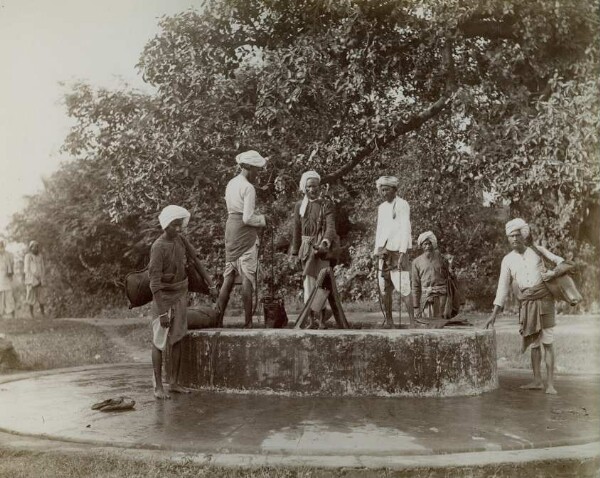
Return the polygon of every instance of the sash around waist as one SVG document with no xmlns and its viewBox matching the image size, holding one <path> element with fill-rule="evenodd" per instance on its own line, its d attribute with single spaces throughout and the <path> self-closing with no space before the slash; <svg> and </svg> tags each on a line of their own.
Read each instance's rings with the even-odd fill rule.
<svg viewBox="0 0 600 478">
<path fill-rule="evenodd" d="M 226 262 L 231 262 L 235 261 L 240 257 L 255 244 L 258 236 L 257 232 L 257 228 L 243 223 L 242 217 L 242 213 L 229 213 L 225 229 L 225 242 Z"/>
</svg>

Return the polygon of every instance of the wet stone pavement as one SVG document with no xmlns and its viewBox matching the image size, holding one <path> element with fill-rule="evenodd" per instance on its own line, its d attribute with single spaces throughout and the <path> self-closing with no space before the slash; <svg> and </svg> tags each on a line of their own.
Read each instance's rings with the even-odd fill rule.
<svg viewBox="0 0 600 478">
<path fill-rule="evenodd" d="M 0 429 L 21 434 L 117 446 L 214 453 L 237 453 L 295 455 L 344 455 L 367 454 L 376 456 L 441 454 L 474 451 L 514 450 L 589 443 L 600 440 L 599 392 L 600 376 L 557 376 L 558 396 L 549 396 L 540 391 L 525 391 L 518 388 L 530 380 L 530 373 L 513 372 L 500 374 L 500 389 L 477 396 L 449 398 L 311 398 L 197 391 L 189 395 L 177 395 L 165 402 L 155 400 L 152 395 L 150 365 L 132 364 L 44 375 L 18 380 L 3 376 L 0 386 Z M 91 410 L 92 403 L 126 394 L 136 401 L 135 410 L 106 413 Z"/>
</svg>

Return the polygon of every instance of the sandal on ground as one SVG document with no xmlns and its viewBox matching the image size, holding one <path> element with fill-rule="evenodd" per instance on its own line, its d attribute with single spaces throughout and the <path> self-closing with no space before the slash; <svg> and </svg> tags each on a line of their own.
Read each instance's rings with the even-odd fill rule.
<svg viewBox="0 0 600 478">
<path fill-rule="evenodd" d="M 94 410 L 98 410 L 103 412 L 114 411 L 120 411 L 129 410 L 133 409 L 135 405 L 135 401 L 129 397 L 121 396 L 122 397 L 108 399 L 95 404 L 90 407 Z"/>
</svg>

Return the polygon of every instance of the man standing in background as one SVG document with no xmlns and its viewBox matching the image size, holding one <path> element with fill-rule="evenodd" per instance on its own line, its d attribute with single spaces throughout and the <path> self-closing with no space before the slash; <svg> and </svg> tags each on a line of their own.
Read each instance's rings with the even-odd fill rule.
<svg viewBox="0 0 600 478">
<path fill-rule="evenodd" d="M 45 298 L 45 290 L 44 286 L 45 270 L 44 262 L 38 242 L 34 240 L 29 243 L 29 252 L 25 255 L 24 262 L 24 281 L 26 288 L 26 297 L 25 301 L 29 308 L 31 317 L 34 318 L 34 306 L 38 304 L 43 317 L 45 314 L 44 310 Z"/>
<path fill-rule="evenodd" d="M 12 256 L 5 248 L 5 244 L 4 240 L 0 239 L 0 319 L 5 315 L 10 315 L 13 319 L 15 316 L 15 305 L 12 280 L 14 273 L 14 265 Z"/>
</svg>

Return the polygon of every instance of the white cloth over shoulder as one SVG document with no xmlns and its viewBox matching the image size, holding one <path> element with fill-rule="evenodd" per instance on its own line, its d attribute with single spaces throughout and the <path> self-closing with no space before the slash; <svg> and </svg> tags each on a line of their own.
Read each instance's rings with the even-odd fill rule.
<svg viewBox="0 0 600 478">
<path fill-rule="evenodd" d="M 189 211 L 182 207 L 175 205 L 168 205 L 163 209 L 159 215 L 159 222 L 163 230 L 167 228 L 172 221 L 179 219 L 183 219 L 182 227 L 186 227 L 189 221 L 191 215 Z"/>
<path fill-rule="evenodd" d="M 410 215 L 410 207 L 407 201 L 397 196 L 392 202 L 385 202 L 380 205 L 378 209 L 378 213 L 376 237 L 374 253 L 377 253 L 379 248 L 385 248 L 390 251 L 396 251 L 404 253 L 412 247 Z"/>
<path fill-rule="evenodd" d="M 237 213 L 242 214 L 242 220 L 244 224 L 256 227 L 264 227 L 266 223 L 264 215 L 260 214 L 255 214 L 255 210 L 256 194 L 254 186 L 249 182 L 242 173 L 229 181 L 226 188 L 225 197 L 228 213 Z"/>
</svg>

